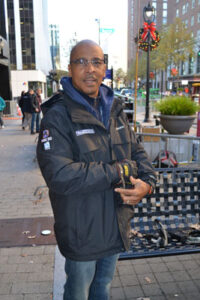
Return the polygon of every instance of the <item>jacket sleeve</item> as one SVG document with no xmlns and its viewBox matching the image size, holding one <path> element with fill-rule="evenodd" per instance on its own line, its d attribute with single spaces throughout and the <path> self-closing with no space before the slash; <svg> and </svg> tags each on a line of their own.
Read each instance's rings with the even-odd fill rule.
<svg viewBox="0 0 200 300">
<path fill-rule="evenodd" d="M 0 111 L 3 111 L 6 105 L 4 100 L 1 96 L 0 98 Z"/>
<path fill-rule="evenodd" d="M 37 149 L 37 157 L 40 168 L 44 178 L 50 190 L 58 194 L 66 195 L 76 193 L 83 193 L 100 192 L 110 188 L 112 184 L 118 177 L 117 170 L 110 165 L 102 162 L 95 162 L 85 163 L 87 162 L 74 161 L 74 157 L 73 153 L 74 149 L 74 144 L 69 129 L 63 126 L 63 128 L 60 127 L 62 117 L 60 113 L 55 111 L 49 111 L 42 120 L 40 134 Z"/>
<path fill-rule="evenodd" d="M 31 97 L 31 106 L 34 111 L 35 111 L 36 107 L 37 109 L 36 100 L 36 96 L 34 95 L 32 96 Z"/>
</svg>

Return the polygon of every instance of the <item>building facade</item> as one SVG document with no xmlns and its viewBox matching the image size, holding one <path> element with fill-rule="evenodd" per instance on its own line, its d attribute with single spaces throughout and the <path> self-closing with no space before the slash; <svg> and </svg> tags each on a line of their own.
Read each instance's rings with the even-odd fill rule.
<svg viewBox="0 0 200 300">
<path fill-rule="evenodd" d="M 52 63 L 53 70 L 60 69 L 60 45 L 59 30 L 59 26 L 55 24 L 50 24 L 49 26 L 50 44 L 51 59 Z"/>
<path fill-rule="evenodd" d="M 174 79 L 180 87 L 184 88 L 184 86 L 188 86 L 191 93 L 192 91 L 192 85 L 198 83 L 200 84 L 200 0 L 189 0 L 191 1 L 183 0 L 175 0 L 175 5 L 174 9 L 175 17 L 180 17 L 185 24 L 187 30 L 191 32 L 195 40 L 195 48 L 194 46 L 195 57 L 192 58 L 185 62 L 181 63 L 178 70 L 179 74 L 179 78 Z"/>
<path fill-rule="evenodd" d="M 46 96 L 46 77 L 52 68 L 50 53 L 48 29 L 47 6 L 47 0 L 7 0 L 7 8 L 10 55 L 11 82 L 13 97 L 14 99 L 20 96 L 22 89 L 26 91 L 31 88 L 35 89 L 41 87 L 44 97 Z"/>
<path fill-rule="evenodd" d="M 190 59 L 186 62 L 182 63 L 179 67 L 178 74 L 177 78 L 172 78 L 169 69 L 168 77 L 163 80 L 166 81 L 166 88 L 172 88 L 172 81 L 180 87 L 188 86 L 191 92 L 191 87 L 194 82 L 200 82 L 200 0 L 153 0 L 149 1 L 145 0 L 128 0 L 128 59 L 127 64 L 129 69 L 133 60 L 135 60 L 136 54 L 136 48 L 135 39 L 138 34 L 139 28 L 143 27 L 143 11 L 144 7 L 148 5 L 148 1 L 155 9 L 155 18 L 156 28 L 159 32 L 161 30 L 163 25 L 168 25 L 172 23 L 177 16 L 182 19 L 189 31 L 191 31 L 196 42 L 196 45 L 194 49 L 195 53 L 195 57 Z M 160 78 L 156 78 L 158 79 L 158 88 Z M 158 77 L 160 76 L 158 73 Z"/>
<path fill-rule="evenodd" d="M 155 18 L 154 22 L 156 23 L 156 28 L 158 31 L 161 30 L 162 26 L 168 24 L 172 23 L 174 16 L 174 11 L 173 7 L 174 5 L 174 1 L 164 0 L 155 0 L 151 1 L 143 0 L 128 0 L 128 48 L 127 46 L 128 54 L 127 53 L 128 60 L 128 64 L 127 62 L 128 68 L 129 68 L 136 55 L 136 48 L 135 39 L 138 35 L 139 31 L 139 29 L 143 27 L 144 20 L 143 15 L 143 11 L 144 7 L 148 5 L 149 1 L 155 10 Z"/>
<path fill-rule="evenodd" d="M 11 100 L 12 97 L 10 83 L 10 78 L 9 59 L 9 51 L 8 36 L 7 11 L 6 6 L 7 8 L 7 4 L 6 0 L 0 0 L 0 96 L 4 98 L 3 99 L 7 100 Z"/>
</svg>

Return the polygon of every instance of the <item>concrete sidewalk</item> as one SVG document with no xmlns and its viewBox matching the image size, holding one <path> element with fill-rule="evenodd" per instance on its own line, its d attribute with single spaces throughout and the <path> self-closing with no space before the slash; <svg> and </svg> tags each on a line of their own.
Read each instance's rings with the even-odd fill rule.
<svg viewBox="0 0 200 300">
<path fill-rule="evenodd" d="M 40 202 L 33 196 L 36 187 L 45 184 L 35 160 L 36 135 L 32 136 L 28 131 L 21 131 L 21 120 L 5 120 L 5 128 L 0 131 L 0 181 L 1 185 L 0 208 L 0 219 L 15 218 L 23 218 L 43 216 L 52 216 L 52 212 L 47 193 Z M 200 254 L 195 254 L 191 255 L 187 255 L 119 261 L 111 290 L 112 300 L 139 299 L 163 300 L 164 299 L 192 299 L 196 300 L 200 299 Z M 55 246 L 33 246 L 31 247 L 0 248 L 0 299 L 5 300 L 48 300 L 53 299 L 53 282 L 54 264 Z M 61 296 L 53 300 L 62 300 Z"/>
</svg>

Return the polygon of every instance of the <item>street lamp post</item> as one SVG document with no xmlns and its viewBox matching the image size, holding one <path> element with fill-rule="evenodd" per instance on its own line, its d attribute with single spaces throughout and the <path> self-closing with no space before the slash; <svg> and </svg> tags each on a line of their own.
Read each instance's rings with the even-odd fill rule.
<svg viewBox="0 0 200 300">
<path fill-rule="evenodd" d="M 98 33 L 99 45 L 100 47 L 100 18 L 94 20 L 98 23 Z"/>
<path fill-rule="evenodd" d="M 144 122 L 149 122 L 149 75 L 150 65 L 149 61 L 150 55 L 150 32 L 148 29 L 147 36 L 147 60 L 146 85 L 146 102 L 145 113 L 145 117 Z M 151 6 L 149 1 L 147 8 L 146 5 L 143 10 L 143 17 L 145 22 L 150 26 L 152 22 L 153 22 L 155 18 L 155 14 L 154 7 Z"/>
</svg>

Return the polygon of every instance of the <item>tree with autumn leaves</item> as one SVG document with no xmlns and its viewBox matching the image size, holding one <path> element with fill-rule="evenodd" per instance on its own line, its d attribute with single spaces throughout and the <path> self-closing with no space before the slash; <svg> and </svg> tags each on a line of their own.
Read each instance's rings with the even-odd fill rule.
<svg viewBox="0 0 200 300">
<path fill-rule="evenodd" d="M 124 72 L 122 68 L 117 69 L 114 73 L 114 79 L 115 85 L 117 88 L 121 86 L 119 85 L 122 84 L 126 86 L 127 84 L 127 76 L 125 72 Z"/>
</svg>

